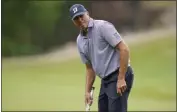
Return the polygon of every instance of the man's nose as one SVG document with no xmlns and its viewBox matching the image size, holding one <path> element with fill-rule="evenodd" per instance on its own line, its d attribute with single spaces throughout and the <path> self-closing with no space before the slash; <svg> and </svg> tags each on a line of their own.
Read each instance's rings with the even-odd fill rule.
<svg viewBox="0 0 177 112">
<path fill-rule="evenodd" d="M 82 21 L 82 17 L 79 16 L 78 19 L 79 23 L 80 22 Z"/>
</svg>

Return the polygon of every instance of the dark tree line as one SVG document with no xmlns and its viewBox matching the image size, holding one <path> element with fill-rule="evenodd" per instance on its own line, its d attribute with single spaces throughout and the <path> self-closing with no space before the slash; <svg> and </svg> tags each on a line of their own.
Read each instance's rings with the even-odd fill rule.
<svg viewBox="0 0 177 112">
<path fill-rule="evenodd" d="M 126 27 L 133 29 L 137 28 L 134 26 L 142 24 L 148 24 L 146 23 L 142 23 L 140 19 L 137 20 L 133 14 L 139 15 L 136 13 L 140 10 L 141 6 L 139 2 L 121 2 L 121 1 L 114 3 L 116 1 L 108 2 L 101 2 L 85 1 L 87 2 L 81 1 L 49 1 L 17 0 L 1 0 L 1 27 L 2 31 L 1 32 L 2 56 L 11 56 L 30 55 L 39 53 L 43 53 L 54 47 L 59 47 L 64 44 L 70 41 L 75 41 L 79 31 L 75 27 L 72 22 L 69 16 L 69 8 L 72 4 L 79 3 L 83 4 L 89 11 L 91 16 L 100 19 L 104 19 L 108 20 L 116 25 L 116 26 L 120 31 Z M 127 7 L 127 10 L 121 9 Z M 140 13 L 144 14 L 141 11 Z"/>
</svg>

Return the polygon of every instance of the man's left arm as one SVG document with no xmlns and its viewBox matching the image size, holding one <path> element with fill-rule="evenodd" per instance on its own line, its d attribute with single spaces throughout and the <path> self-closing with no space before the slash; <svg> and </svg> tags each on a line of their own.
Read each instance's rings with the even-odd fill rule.
<svg viewBox="0 0 177 112">
<path fill-rule="evenodd" d="M 127 70 L 129 58 L 129 50 L 128 46 L 123 42 L 125 41 L 123 41 L 119 42 L 116 46 L 116 49 L 119 50 L 120 56 L 120 65 L 118 77 L 117 89 L 118 93 L 120 93 L 121 96 L 123 91 L 124 92 L 126 90 L 127 86 L 125 80 L 125 75 Z"/>
<path fill-rule="evenodd" d="M 117 91 L 121 96 L 123 91 L 124 92 L 127 86 L 126 87 L 125 76 L 127 70 L 129 58 L 129 49 L 128 47 L 123 40 L 117 31 L 113 24 L 109 23 L 110 22 L 105 22 L 105 24 L 104 24 L 100 27 L 101 31 L 100 29 L 103 38 L 113 47 L 117 50 L 119 51 L 120 55 L 120 65 L 117 84 Z"/>
<path fill-rule="evenodd" d="M 119 79 L 125 79 L 125 75 L 127 70 L 129 58 L 129 49 L 127 45 L 126 45 L 124 41 L 119 42 L 116 46 L 116 49 L 119 50 L 120 56 L 120 63 L 119 74 L 118 78 L 119 76 Z"/>
</svg>

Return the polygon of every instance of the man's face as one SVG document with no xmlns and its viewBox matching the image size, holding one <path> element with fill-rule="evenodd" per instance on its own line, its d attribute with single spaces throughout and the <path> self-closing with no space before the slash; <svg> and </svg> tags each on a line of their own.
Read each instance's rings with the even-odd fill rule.
<svg viewBox="0 0 177 112">
<path fill-rule="evenodd" d="M 90 18 L 87 12 L 82 15 L 77 16 L 73 19 L 73 23 L 78 27 L 81 29 L 83 29 L 87 28 L 89 19 Z"/>
</svg>

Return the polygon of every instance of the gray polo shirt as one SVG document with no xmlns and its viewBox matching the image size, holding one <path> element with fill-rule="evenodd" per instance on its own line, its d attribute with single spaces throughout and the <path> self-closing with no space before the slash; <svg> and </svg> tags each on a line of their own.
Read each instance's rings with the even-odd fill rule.
<svg viewBox="0 0 177 112">
<path fill-rule="evenodd" d="M 101 78 L 103 78 L 107 76 L 111 73 L 115 71 L 120 65 L 119 58 L 119 51 L 115 49 L 115 47 L 122 39 L 121 37 L 115 28 L 114 25 L 107 21 L 103 20 L 95 20 L 91 18 L 89 21 L 88 28 L 88 32 L 86 36 L 83 35 L 81 31 L 77 38 L 77 45 L 80 56 L 83 63 L 87 63 L 91 64 L 96 74 Z"/>
</svg>

